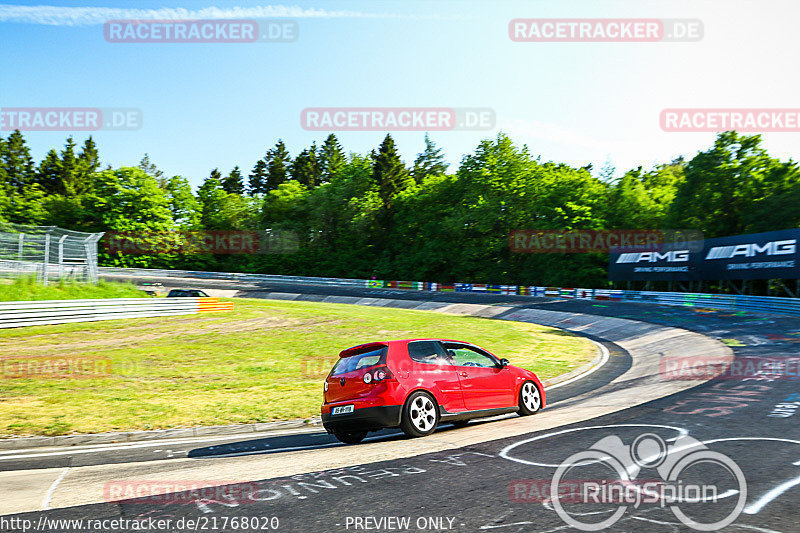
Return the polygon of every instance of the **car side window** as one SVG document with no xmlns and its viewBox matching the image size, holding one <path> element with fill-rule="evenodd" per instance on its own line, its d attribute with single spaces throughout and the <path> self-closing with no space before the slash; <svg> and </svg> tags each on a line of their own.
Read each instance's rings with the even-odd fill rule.
<svg viewBox="0 0 800 533">
<path fill-rule="evenodd" d="M 495 360 L 487 354 L 482 353 L 476 350 L 463 346 L 449 346 L 448 349 L 454 362 L 454 366 L 482 367 L 487 368 L 496 367 L 497 365 Z"/>
<path fill-rule="evenodd" d="M 446 365 L 450 364 L 444 351 L 439 343 L 435 341 L 413 341 L 408 344 L 408 350 L 410 358 L 419 363 L 435 365 Z"/>
</svg>

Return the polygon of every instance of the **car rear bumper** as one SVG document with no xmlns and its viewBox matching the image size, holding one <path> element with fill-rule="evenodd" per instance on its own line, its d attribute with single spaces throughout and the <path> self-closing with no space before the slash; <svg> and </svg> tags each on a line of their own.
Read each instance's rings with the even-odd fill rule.
<svg viewBox="0 0 800 533">
<path fill-rule="evenodd" d="M 351 413 L 340 415 L 332 415 L 329 413 L 322 413 L 322 421 L 325 428 L 329 433 L 335 430 L 343 431 L 372 430 L 399 426 L 402 407 L 401 405 L 391 405 L 389 406 L 375 406 L 356 409 Z"/>
</svg>

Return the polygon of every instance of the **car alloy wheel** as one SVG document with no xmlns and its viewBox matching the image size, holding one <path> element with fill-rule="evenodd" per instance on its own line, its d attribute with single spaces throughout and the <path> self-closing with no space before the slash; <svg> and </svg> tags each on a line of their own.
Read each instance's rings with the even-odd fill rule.
<svg viewBox="0 0 800 533">
<path fill-rule="evenodd" d="M 526 381 L 523 385 L 520 391 L 519 406 L 521 415 L 528 415 L 536 413 L 541 407 L 541 395 L 537 386 L 531 381 Z"/>
<path fill-rule="evenodd" d="M 401 429 L 409 436 L 416 437 L 428 435 L 433 432 L 438 424 L 439 418 L 438 411 L 435 400 L 427 393 L 422 391 L 417 391 L 411 395 L 404 406 L 401 424 Z"/>
</svg>

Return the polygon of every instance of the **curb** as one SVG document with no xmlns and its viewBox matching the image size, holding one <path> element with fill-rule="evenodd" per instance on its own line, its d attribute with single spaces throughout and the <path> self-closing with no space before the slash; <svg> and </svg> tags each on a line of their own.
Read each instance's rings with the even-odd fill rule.
<svg viewBox="0 0 800 533">
<path fill-rule="evenodd" d="M 597 347 L 597 353 L 593 360 L 578 367 L 569 372 L 542 381 L 545 390 L 563 382 L 573 379 L 577 379 L 583 375 L 592 372 L 598 367 L 605 363 L 605 358 L 604 347 L 598 342 L 590 339 Z"/>
<path fill-rule="evenodd" d="M 93 434 L 81 434 L 46 437 L 13 437 L 0 440 L 0 450 L 15 450 L 44 447 L 72 446 L 83 445 L 150 441 L 168 439 L 262 433 L 267 432 L 316 427 L 321 425 L 321 417 L 314 417 L 310 419 L 248 424 L 216 426 L 203 426 L 191 428 L 178 428 L 159 430 L 147 430 L 123 432 L 109 432 Z"/>
</svg>

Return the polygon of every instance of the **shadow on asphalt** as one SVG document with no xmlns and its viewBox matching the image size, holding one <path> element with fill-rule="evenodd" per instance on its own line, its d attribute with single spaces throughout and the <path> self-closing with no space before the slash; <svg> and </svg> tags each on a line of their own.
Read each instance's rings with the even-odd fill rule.
<svg viewBox="0 0 800 533">
<path fill-rule="evenodd" d="M 333 436 L 323 432 L 298 434 L 246 440 L 193 449 L 188 452 L 187 457 L 196 459 L 260 454 L 265 454 L 304 450 L 312 450 L 333 447 L 355 447 L 359 445 L 349 445 L 341 443 Z M 397 428 L 369 433 L 363 443 L 400 441 L 410 439 Z M 497 417 L 479 420 L 474 420 L 469 423 L 469 427 L 486 424 L 516 415 L 505 415 L 501 418 Z M 444 433 L 458 429 L 450 423 L 443 423 L 432 435 Z"/>
</svg>

